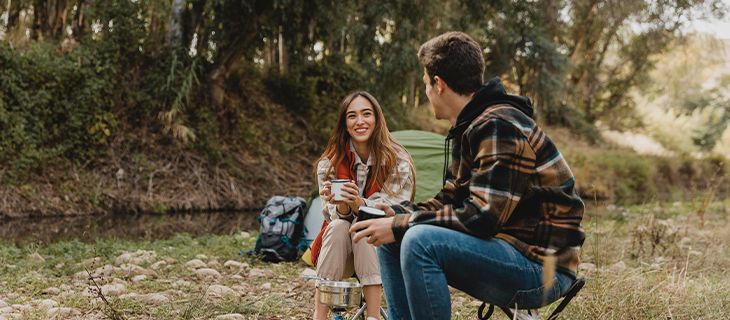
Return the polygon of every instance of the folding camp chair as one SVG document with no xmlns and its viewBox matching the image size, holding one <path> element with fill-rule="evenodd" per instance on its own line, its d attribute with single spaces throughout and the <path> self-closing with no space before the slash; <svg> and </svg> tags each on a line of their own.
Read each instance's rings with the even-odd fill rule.
<svg viewBox="0 0 730 320">
<path fill-rule="evenodd" d="M 581 290 L 585 283 L 585 277 L 582 276 L 575 280 L 567 292 L 563 295 L 563 299 L 559 305 L 547 319 L 548 320 L 555 320 L 572 299 Z M 534 320 L 541 319 L 536 310 L 524 310 L 514 309 L 509 306 L 498 306 L 510 319 L 529 320 L 536 319 Z M 490 305 L 486 315 L 482 315 L 483 312 L 487 304 L 483 302 L 478 311 L 478 319 L 485 320 L 490 318 L 494 310 L 495 305 Z"/>
</svg>

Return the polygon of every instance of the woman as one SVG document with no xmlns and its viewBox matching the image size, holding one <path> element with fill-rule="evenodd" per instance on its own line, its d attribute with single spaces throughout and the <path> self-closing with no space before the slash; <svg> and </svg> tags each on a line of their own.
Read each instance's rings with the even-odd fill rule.
<svg viewBox="0 0 730 320">
<path fill-rule="evenodd" d="M 368 320 L 379 319 L 381 288 L 381 280 L 375 248 L 366 241 L 352 242 L 349 230 L 351 223 L 356 219 L 359 206 L 373 206 L 377 203 L 395 204 L 405 200 L 412 200 L 415 193 L 415 172 L 412 159 L 405 149 L 392 137 L 387 128 L 381 108 L 373 96 L 365 92 L 352 92 L 341 102 L 338 114 L 338 119 L 327 147 L 324 153 L 317 162 L 315 170 L 322 200 L 325 223 L 318 237 L 321 238 L 321 251 L 319 247 L 319 239 L 315 240 L 312 250 L 312 259 L 317 267 L 317 276 L 338 281 L 351 276 L 354 269 L 362 285 L 367 307 Z M 336 201 L 331 191 L 331 183 L 332 179 L 349 179 L 353 181 L 344 184 L 341 194 L 344 200 Z M 316 289 L 314 320 L 324 320 L 328 311 L 327 307 L 319 303 L 319 290 Z"/>
</svg>

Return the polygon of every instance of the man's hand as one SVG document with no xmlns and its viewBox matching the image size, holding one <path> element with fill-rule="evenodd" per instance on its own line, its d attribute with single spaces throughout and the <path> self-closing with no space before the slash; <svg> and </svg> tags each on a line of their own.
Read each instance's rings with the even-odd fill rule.
<svg viewBox="0 0 730 320">
<path fill-rule="evenodd" d="M 350 232 L 354 232 L 359 229 L 353 238 L 353 240 L 356 244 L 361 238 L 368 237 L 366 242 L 373 244 L 374 246 L 378 246 L 389 243 L 394 242 L 395 238 L 391 227 L 393 219 L 392 215 L 384 218 L 372 219 L 356 223 L 351 226 Z"/>
</svg>

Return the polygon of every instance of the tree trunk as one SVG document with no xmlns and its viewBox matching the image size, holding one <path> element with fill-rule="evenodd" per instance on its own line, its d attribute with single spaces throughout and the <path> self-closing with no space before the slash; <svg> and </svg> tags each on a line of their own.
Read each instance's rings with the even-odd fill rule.
<svg viewBox="0 0 730 320">
<path fill-rule="evenodd" d="M 72 35 L 74 39 L 78 42 L 80 42 L 82 37 L 83 37 L 84 27 L 83 27 L 85 23 L 83 13 L 83 9 L 85 5 L 85 0 L 78 0 L 76 7 L 76 11 L 71 25 L 72 29 Z"/>
<path fill-rule="evenodd" d="M 7 8 L 8 8 L 7 14 L 8 14 L 7 22 L 6 27 L 6 35 L 17 26 L 19 22 L 21 8 L 21 4 L 20 0 L 11 1 L 13 0 L 8 0 Z"/>
<path fill-rule="evenodd" d="M 283 31 L 283 30 L 282 26 L 279 26 L 278 42 L 279 62 L 279 69 L 280 75 L 284 75 L 287 73 L 286 52 L 284 44 Z"/>
<path fill-rule="evenodd" d="M 182 36 L 182 17 L 184 0 L 173 0 L 169 16 L 168 27 L 166 39 L 165 44 L 167 46 L 176 46 L 181 44 Z"/>
<path fill-rule="evenodd" d="M 54 39 L 61 40 L 63 37 L 64 31 L 66 24 L 66 18 L 68 6 L 68 0 L 57 0 L 56 5 L 56 14 L 54 20 L 53 28 L 51 30 L 51 35 Z"/>
<path fill-rule="evenodd" d="M 32 28 L 32 32 L 31 36 L 33 40 L 39 41 L 42 40 L 47 33 L 48 17 L 48 0 L 36 0 L 33 5 L 34 13 L 34 18 Z"/>
</svg>

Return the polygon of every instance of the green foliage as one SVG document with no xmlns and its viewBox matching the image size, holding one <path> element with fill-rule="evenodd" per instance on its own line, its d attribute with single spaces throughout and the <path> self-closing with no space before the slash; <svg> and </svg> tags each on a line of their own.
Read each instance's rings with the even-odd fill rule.
<svg viewBox="0 0 730 320">
<path fill-rule="evenodd" d="M 104 155 L 107 140 L 118 122 L 112 108 L 113 83 L 112 78 L 118 67 L 109 61 L 99 60 L 97 52 L 87 49 L 79 49 L 72 54 L 59 54 L 54 46 L 43 44 L 31 46 L 27 51 L 10 50 L 5 41 L 0 47 L 0 163 L 5 164 L 7 173 L 4 177 L 4 183 L 11 183 L 17 176 L 51 163 L 58 157 L 79 161 L 95 156 Z"/>
</svg>

